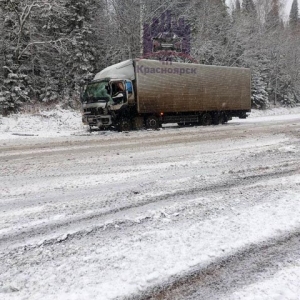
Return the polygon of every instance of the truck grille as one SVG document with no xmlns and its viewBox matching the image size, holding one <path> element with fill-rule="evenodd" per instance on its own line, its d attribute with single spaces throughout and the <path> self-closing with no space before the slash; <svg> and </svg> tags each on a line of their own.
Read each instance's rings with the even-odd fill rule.
<svg viewBox="0 0 300 300">
<path fill-rule="evenodd" d="M 87 108 L 89 109 L 84 109 L 84 113 L 90 114 L 93 115 L 103 115 L 104 113 L 104 109 L 102 108 Z"/>
</svg>

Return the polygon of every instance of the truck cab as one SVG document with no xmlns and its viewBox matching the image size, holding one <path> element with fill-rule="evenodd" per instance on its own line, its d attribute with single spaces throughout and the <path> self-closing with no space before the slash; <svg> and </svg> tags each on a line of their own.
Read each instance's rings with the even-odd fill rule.
<svg viewBox="0 0 300 300">
<path fill-rule="evenodd" d="M 107 129 L 111 127 L 115 127 L 120 124 L 126 115 L 130 113 L 131 108 L 135 105 L 135 96 L 132 79 L 134 78 L 133 62 L 130 60 L 105 69 L 96 75 L 92 82 L 87 84 L 81 96 L 82 108 L 82 120 L 85 125 L 89 125 L 91 129 L 95 128 L 102 129 Z"/>
</svg>

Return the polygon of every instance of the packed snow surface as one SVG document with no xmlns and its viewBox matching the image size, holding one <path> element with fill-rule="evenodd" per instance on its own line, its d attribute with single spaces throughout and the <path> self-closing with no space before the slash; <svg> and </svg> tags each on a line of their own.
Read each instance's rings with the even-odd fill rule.
<svg viewBox="0 0 300 300">
<path fill-rule="evenodd" d="M 235 119 L 222 126 L 180 128 L 174 125 L 167 126 L 158 131 L 118 132 L 90 132 L 82 124 L 79 112 L 58 109 L 33 115 L 14 115 L 0 120 L 0 299 L 229 299 L 300 299 L 300 139 L 300 109 L 276 109 L 262 112 L 254 110 L 247 120 Z"/>
</svg>

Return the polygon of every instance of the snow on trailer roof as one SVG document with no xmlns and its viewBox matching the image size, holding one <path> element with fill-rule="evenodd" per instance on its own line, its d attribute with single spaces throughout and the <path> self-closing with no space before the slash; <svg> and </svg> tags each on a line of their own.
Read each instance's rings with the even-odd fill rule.
<svg viewBox="0 0 300 300">
<path fill-rule="evenodd" d="M 99 80 L 107 78 L 116 79 L 128 79 L 133 80 L 135 79 L 133 63 L 133 60 L 128 60 L 115 64 L 106 68 L 100 72 L 95 76 L 94 80 Z"/>
<path fill-rule="evenodd" d="M 99 80 L 108 79 L 126 79 L 135 80 L 135 75 L 134 70 L 133 61 L 134 60 L 130 59 L 129 60 L 123 61 L 119 63 L 112 65 L 104 69 L 100 72 L 95 75 L 94 80 L 94 81 Z M 222 66 L 218 66 L 204 65 L 189 63 L 189 66 L 194 66 L 213 69 L 214 68 L 218 68 L 227 69 L 225 68 L 244 70 L 245 68 L 230 67 Z M 146 61 L 150 61 L 158 63 L 162 63 L 159 61 L 146 59 L 146 60 Z M 140 61 L 144 61 L 145 59 L 140 59 L 138 60 Z M 184 65 L 184 62 L 180 64 Z"/>
</svg>

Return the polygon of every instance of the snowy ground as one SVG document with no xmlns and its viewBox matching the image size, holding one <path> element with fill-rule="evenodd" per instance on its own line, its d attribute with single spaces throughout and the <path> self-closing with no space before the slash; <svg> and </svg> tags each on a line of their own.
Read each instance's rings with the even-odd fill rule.
<svg viewBox="0 0 300 300">
<path fill-rule="evenodd" d="M 86 132 L 86 128 L 81 122 L 81 114 L 77 111 L 64 110 L 58 107 L 56 109 L 48 111 L 43 111 L 33 114 L 15 114 L 8 117 L 0 117 L 0 140 L 7 139 L 20 139 L 21 136 L 26 137 L 30 136 L 41 137 L 50 137 L 67 136 L 81 132 Z"/>
<path fill-rule="evenodd" d="M 235 119 L 225 126 L 180 128 L 171 125 L 159 131 L 145 131 L 125 133 L 111 132 L 95 132 L 91 134 L 83 127 L 79 113 L 59 109 L 32 116 L 17 115 L 0 119 L 0 299 L 254 299 L 300 299 L 300 108 L 289 110 L 279 109 L 263 112 L 254 111 L 248 120 Z"/>
</svg>

